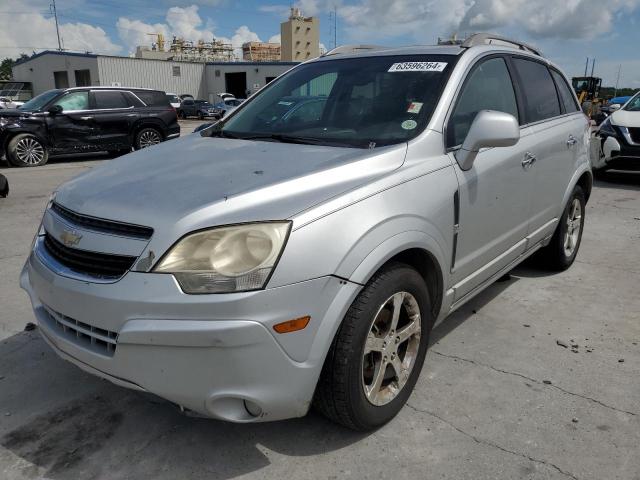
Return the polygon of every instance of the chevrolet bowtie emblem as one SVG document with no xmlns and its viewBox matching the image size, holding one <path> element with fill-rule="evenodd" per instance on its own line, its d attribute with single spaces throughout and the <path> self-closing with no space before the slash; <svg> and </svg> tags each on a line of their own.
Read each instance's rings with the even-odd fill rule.
<svg viewBox="0 0 640 480">
<path fill-rule="evenodd" d="M 65 246 L 69 247 L 76 246 L 83 236 L 75 231 L 69 230 L 64 230 L 59 238 Z"/>
</svg>

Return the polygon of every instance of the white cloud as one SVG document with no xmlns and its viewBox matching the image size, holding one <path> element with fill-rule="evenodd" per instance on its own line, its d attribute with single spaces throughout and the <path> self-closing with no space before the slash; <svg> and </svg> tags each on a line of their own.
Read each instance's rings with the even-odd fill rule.
<svg viewBox="0 0 640 480">
<path fill-rule="evenodd" d="M 268 41 L 270 43 L 281 43 L 281 36 L 280 34 L 276 34 L 276 35 L 271 36 Z"/>
<path fill-rule="evenodd" d="M 42 9 L 34 7 L 21 0 L 3 0 L 0 4 L 0 12 L 8 12 L 1 16 L 3 24 L 0 30 L 0 57 L 16 57 L 21 53 L 29 53 L 46 49 L 57 49 L 58 45 L 54 19 L 42 14 Z M 64 48 L 68 50 L 109 54 L 120 53 L 121 47 L 113 43 L 106 33 L 102 28 L 79 22 L 78 23 L 60 22 L 59 26 Z"/>
</svg>

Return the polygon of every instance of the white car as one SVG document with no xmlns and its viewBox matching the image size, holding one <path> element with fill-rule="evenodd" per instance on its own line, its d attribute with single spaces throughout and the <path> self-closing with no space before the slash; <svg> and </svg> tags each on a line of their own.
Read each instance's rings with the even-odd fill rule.
<svg viewBox="0 0 640 480">
<path fill-rule="evenodd" d="M 166 95 L 169 102 L 172 107 L 177 110 L 180 108 L 181 104 L 181 99 L 175 93 L 171 93 L 167 92 Z"/>
<path fill-rule="evenodd" d="M 25 102 L 14 101 L 8 97 L 0 97 L 0 109 L 13 109 L 17 108 L 23 104 Z"/>
<path fill-rule="evenodd" d="M 640 170 L 640 91 L 622 106 L 612 105 L 613 112 L 600 126 L 596 134 L 594 146 L 595 154 L 592 154 L 592 163 L 594 169 L 604 170 L 610 168 L 629 170 Z"/>
</svg>

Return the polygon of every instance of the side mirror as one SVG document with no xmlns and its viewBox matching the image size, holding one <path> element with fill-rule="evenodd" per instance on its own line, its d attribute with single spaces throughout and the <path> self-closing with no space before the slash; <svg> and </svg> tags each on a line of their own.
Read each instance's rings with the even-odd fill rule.
<svg viewBox="0 0 640 480">
<path fill-rule="evenodd" d="M 609 106 L 609 111 L 611 112 L 616 111 L 621 109 L 621 105 L 619 104 L 613 104 Z"/>
<path fill-rule="evenodd" d="M 49 107 L 47 111 L 48 111 L 50 115 L 57 115 L 62 113 L 63 111 L 63 107 L 59 105 L 54 105 L 50 107 Z"/>
<path fill-rule="evenodd" d="M 520 129 L 517 119 L 512 115 L 507 113 L 489 110 L 485 110 L 478 112 L 460 149 L 454 153 L 461 170 L 470 170 L 480 149 L 491 147 L 504 147 L 516 145 L 520 138 Z"/>
</svg>

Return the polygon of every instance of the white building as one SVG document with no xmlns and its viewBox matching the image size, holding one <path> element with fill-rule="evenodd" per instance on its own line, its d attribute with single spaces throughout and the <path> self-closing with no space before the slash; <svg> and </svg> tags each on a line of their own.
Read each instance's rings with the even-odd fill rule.
<svg viewBox="0 0 640 480">
<path fill-rule="evenodd" d="M 153 88 L 178 94 L 187 94 L 214 102 L 218 101 L 216 94 L 222 92 L 232 93 L 238 98 L 243 98 L 262 87 L 267 83 L 291 68 L 299 62 L 222 62 L 202 63 L 182 62 L 124 57 L 51 51 L 44 51 L 16 64 L 13 68 L 14 81 L 31 82 L 34 96 L 51 89 L 79 86 L 119 86 Z"/>
</svg>

